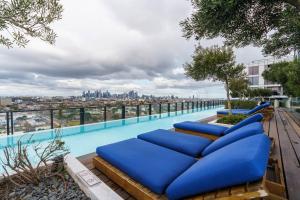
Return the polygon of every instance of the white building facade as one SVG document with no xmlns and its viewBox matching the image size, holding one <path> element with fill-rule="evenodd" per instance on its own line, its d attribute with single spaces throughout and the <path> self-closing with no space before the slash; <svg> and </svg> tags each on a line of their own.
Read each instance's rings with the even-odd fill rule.
<svg viewBox="0 0 300 200">
<path fill-rule="evenodd" d="M 270 89 L 273 91 L 273 95 L 283 95 L 283 89 L 281 85 L 276 83 L 271 82 L 264 79 L 262 75 L 265 69 L 266 70 L 272 64 L 282 61 L 286 60 L 290 60 L 289 58 L 285 58 L 280 60 L 271 59 L 267 59 L 259 60 L 251 62 L 251 64 L 246 65 L 246 70 L 247 76 L 250 86 L 250 88 L 265 88 Z"/>
</svg>

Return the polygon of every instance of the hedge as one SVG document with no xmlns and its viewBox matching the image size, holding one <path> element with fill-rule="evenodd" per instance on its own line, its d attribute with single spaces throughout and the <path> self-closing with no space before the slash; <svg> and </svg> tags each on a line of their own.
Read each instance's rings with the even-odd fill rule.
<svg viewBox="0 0 300 200">
<path fill-rule="evenodd" d="M 251 109 L 255 107 L 256 105 L 257 107 L 257 103 L 256 101 L 240 100 L 235 100 L 231 101 L 232 110 L 233 109 Z M 227 101 L 224 102 L 225 109 L 228 109 L 227 105 Z"/>
<path fill-rule="evenodd" d="M 217 123 L 229 124 L 234 125 L 238 123 L 248 117 L 245 115 L 228 115 L 226 116 L 225 116 L 217 120 Z"/>
</svg>

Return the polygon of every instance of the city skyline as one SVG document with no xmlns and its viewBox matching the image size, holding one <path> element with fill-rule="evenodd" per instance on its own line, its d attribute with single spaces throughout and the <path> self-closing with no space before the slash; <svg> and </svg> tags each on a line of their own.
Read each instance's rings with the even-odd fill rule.
<svg viewBox="0 0 300 200">
<path fill-rule="evenodd" d="M 71 96 L 79 94 L 83 90 L 94 90 L 98 88 L 104 88 L 119 93 L 131 90 L 136 90 L 144 94 L 162 96 L 174 95 L 181 97 L 189 97 L 192 93 L 198 97 L 225 97 L 224 89 L 222 84 L 208 81 L 196 82 L 184 76 L 183 63 L 190 61 L 196 41 L 183 39 L 179 22 L 190 15 L 192 7 L 188 1 L 176 1 L 166 0 L 159 2 L 140 1 L 134 0 L 130 3 L 115 1 L 91 1 L 83 7 L 79 2 L 69 2 L 65 0 L 61 2 L 64 7 L 63 19 L 52 25 L 58 36 L 55 46 L 49 45 L 37 39 L 33 39 L 26 48 L 18 48 L 8 49 L 2 46 L 0 48 L 0 96 Z M 246 63 L 263 58 L 258 48 L 247 47 L 235 50 L 238 63 Z M 222 38 L 217 39 L 201 41 L 202 46 L 209 46 L 213 44 L 222 44 Z"/>
<path fill-rule="evenodd" d="M 124 99 L 135 99 L 144 98 L 142 99 L 150 98 L 148 99 L 159 98 L 170 97 L 171 99 L 178 98 L 178 97 L 173 95 L 165 96 L 156 96 L 152 94 L 151 95 L 139 94 L 139 92 L 137 91 L 131 90 L 126 92 L 120 93 L 114 93 L 108 90 L 104 90 L 98 89 L 99 90 L 90 91 L 90 90 L 82 92 L 82 97 L 87 98 L 105 98 Z"/>
</svg>

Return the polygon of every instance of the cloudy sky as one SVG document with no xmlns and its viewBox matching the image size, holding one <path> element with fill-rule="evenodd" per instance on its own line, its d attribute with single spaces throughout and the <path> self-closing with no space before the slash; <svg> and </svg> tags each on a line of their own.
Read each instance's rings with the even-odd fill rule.
<svg viewBox="0 0 300 200">
<path fill-rule="evenodd" d="M 79 95 L 84 90 L 107 89 L 113 92 L 125 92 L 131 90 L 136 90 L 140 93 L 159 95 L 175 95 L 186 97 L 194 95 L 198 97 L 225 97 L 223 84 L 206 81 L 196 83 L 184 76 L 182 67 L 183 63 L 190 61 L 194 47 L 195 41 L 187 41 L 182 35 L 179 22 L 188 16 L 193 11 L 188 0 L 89 0 L 85 1 L 63 0 L 62 3 L 64 7 L 63 19 L 54 24 L 53 27 L 58 36 L 56 44 L 52 46 L 36 39 L 32 40 L 26 48 L 17 48 L 10 49 L 0 46 L 0 96 L 25 95 L 43 96 L 60 95 Z M 237 63 L 246 63 L 263 58 L 259 49 L 252 47 L 245 48 L 236 50 Z M 204 46 L 209 46 L 215 44 L 223 44 L 221 39 L 200 42 Z"/>
</svg>

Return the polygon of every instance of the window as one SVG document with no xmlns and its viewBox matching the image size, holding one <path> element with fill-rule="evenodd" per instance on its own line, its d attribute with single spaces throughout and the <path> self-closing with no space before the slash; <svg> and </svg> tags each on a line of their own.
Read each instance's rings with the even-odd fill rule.
<svg viewBox="0 0 300 200">
<path fill-rule="evenodd" d="M 259 73 L 259 67 L 257 66 L 251 66 L 253 67 L 248 67 L 248 74 L 251 75 L 258 75 Z"/>
<path fill-rule="evenodd" d="M 248 78 L 250 85 L 259 85 L 259 77 L 250 77 Z"/>
</svg>

